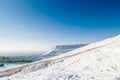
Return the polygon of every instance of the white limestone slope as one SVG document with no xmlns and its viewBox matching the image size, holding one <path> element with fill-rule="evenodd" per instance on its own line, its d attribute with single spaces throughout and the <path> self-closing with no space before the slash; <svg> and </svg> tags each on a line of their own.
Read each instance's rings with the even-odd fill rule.
<svg viewBox="0 0 120 80">
<path fill-rule="evenodd" d="M 9 76 L 1 77 L 0 80 L 120 80 L 120 36 L 116 36 L 118 37 L 111 38 L 100 42 L 94 43 L 89 45 L 72 51 L 61 55 L 53 58 L 44 60 L 39 62 L 33 63 L 31 65 L 25 66 L 17 73 Z M 31 70 L 34 69 L 35 69 L 36 67 L 36 70 Z M 43 63 L 40 63 L 41 62 Z M 42 65 L 43 64 L 45 65 Z M 40 65 L 42 66 L 39 66 Z M 42 68 L 39 68 L 40 67 Z"/>
</svg>

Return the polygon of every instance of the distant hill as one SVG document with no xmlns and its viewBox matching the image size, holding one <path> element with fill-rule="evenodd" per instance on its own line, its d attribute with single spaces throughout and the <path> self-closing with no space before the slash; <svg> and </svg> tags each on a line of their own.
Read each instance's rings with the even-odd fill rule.
<svg viewBox="0 0 120 80">
<path fill-rule="evenodd" d="M 87 45 L 89 44 L 75 44 L 73 45 L 58 45 L 52 48 L 53 49 L 49 51 L 43 55 L 38 56 L 36 59 L 37 60 L 35 61 L 40 60 L 44 59 L 49 58 L 60 55 L 65 53 L 76 49 Z"/>
</svg>

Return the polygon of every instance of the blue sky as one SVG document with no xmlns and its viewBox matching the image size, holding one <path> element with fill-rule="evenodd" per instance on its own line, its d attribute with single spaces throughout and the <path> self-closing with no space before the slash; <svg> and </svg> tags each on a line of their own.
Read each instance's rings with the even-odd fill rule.
<svg viewBox="0 0 120 80">
<path fill-rule="evenodd" d="M 120 1 L 118 0 L 0 0 L 0 51 L 34 51 L 45 50 L 50 48 L 55 45 L 62 44 L 75 44 L 86 43 L 90 43 L 102 40 L 106 38 L 112 37 L 117 35 L 120 34 L 120 4 L 119 6 Z"/>
</svg>

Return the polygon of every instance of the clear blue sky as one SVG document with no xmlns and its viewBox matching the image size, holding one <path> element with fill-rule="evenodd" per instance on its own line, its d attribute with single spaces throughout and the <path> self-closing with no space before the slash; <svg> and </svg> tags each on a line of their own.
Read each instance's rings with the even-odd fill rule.
<svg viewBox="0 0 120 80">
<path fill-rule="evenodd" d="M 109 37 L 115 36 L 119 34 L 120 34 L 120 1 L 118 0 L 0 0 L 0 51 L 29 51 L 45 50 L 48 49 L 53 46 L 59 44 L 70 44 L 89 43 L 99 41 Z"/>
</svg>

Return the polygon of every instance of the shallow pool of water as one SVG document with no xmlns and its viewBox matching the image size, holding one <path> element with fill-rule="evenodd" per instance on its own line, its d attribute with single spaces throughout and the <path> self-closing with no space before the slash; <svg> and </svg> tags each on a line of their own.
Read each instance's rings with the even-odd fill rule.
<svg viewBox="0 0 120 80">
<path fill-rule="evenodd" d="M 0 66 L 0 70 L 2 70 L 14 67 L 22 65 L 24 63 L 17 63 L 19 62 L 15 63 L 17 62 L 13 63 L 12 61 L 12 63 L 8 62 L 10 63 L 6 62 L 5 61 L 4 66 Z"/>
</svg>

